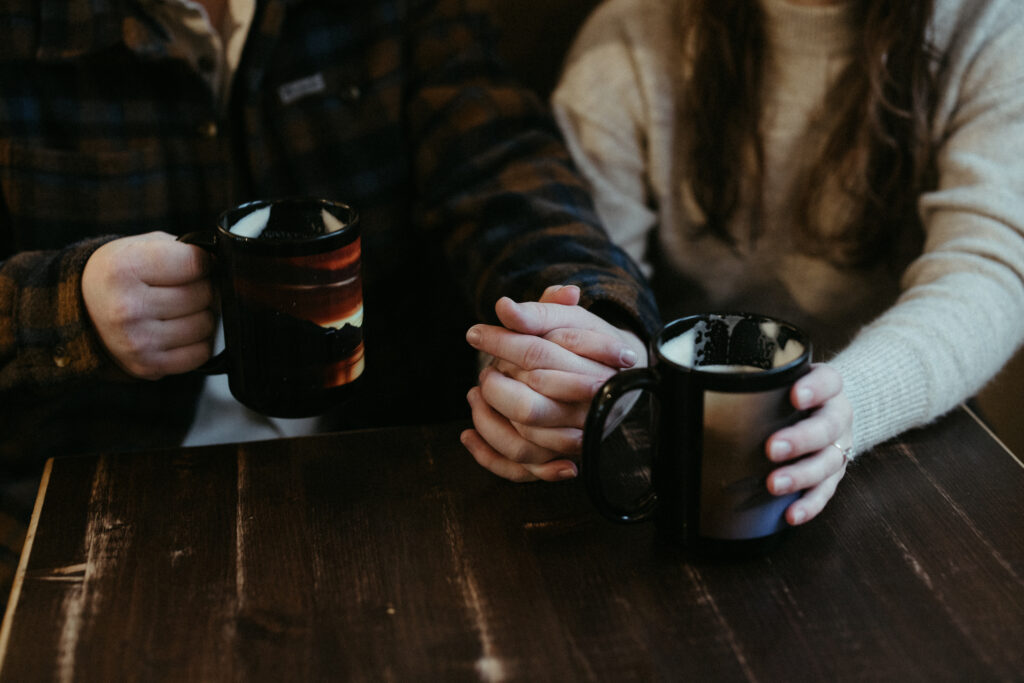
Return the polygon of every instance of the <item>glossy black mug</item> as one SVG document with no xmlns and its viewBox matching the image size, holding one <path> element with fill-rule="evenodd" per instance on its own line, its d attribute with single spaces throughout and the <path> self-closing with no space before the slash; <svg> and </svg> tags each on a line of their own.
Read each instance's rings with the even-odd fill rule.
<svg viewBox="0 0 1024 683">
<path fill-rule="evenodd" d="M 667 323 L 654 341 L 651 367 L 624 371 L 611 377 L 594 398 L 585 424 L 583 450 L 583 475 L 591 500 L 603 515 L 616 522 L 636 522 L 654 518 L 660 536 L 702 556 L 744 556 L 762 552 L 773 546 L 787 526 L 783 513 L 800 493 L 775 497 L 767 491 L 765 481 L 773 466 L 765 454 L 765 439 L 777 430 L 800 419 L 803 414 L 792 406 L 789 395 L 792 384 L 811 369 L 811 342 L 801 330 L 781 320 L 749 313 L 698 314 Z M 602 463 L 602 437 L 611 408 L 626 394 L 636 390 L 649 390 L 656 398 L 652 418 L 651 488 L 634 507 L 613 503 L 606 494 L 603 468 L 616 463 Z"/>
<path fill-rule="evenodd" d="M 321 414 L 350 394 L 364 370 L 360 223 L 356 211 L 344 204 L 316 198 L 289 198 L 249 202 L 222 213 L 214 229 L 184 235 L 179 240 L 202 247 L 213 254 L 226 346 L 200 370 L 209 373 L 227 372 L 230 390 L 237 400 L 254 410 L 275 417 L 305 417 Z"/>
</svg>

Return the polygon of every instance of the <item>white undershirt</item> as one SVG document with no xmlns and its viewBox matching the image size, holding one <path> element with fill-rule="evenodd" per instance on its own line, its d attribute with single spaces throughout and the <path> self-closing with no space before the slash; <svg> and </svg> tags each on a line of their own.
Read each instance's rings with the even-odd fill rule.
<svg viewBox="0 0 1024 683">
<path fill-rule="evenodd" d="M 208 376 L 198 400 L 195 419 L 183 442 L 183 446 L 189 446 L 231 442 L 260 440 L 313 434 L 319 431 L 319 417 L 291 419 L 268 417 L 247 408 L 236 400 L 230 392 L 226 373 Z M 214 348 L 219 352 L 224 348 L 223 325 L 219 324 Z"/>
<path fill-rule="evenodd" d="M 222 110 L 227 106 L 232 81 L 239 65 L 242 51 L 255 14 L 255 0 L 226 0 L 223 26 L 218 30 L 212 24 L 204 7 L 193 0 L 147 0 L 145 10 L 166 28 L 177 52 L 185 55 L 191 65 L 205 80 Z M 207 376 L 198 400 L 195 419 L 183 442 L 185 446 L 270 439 L 310 434 L 319 431 L 319 418 L 286 419 L 269 417 L 248 409 L 234 398 L 229 389 L 227 374 Z M 218 352 L 224 348 L 223 326 L 219 323 L 214 348 Z M 214 67 L 204 71 L 200 65 L 206 62 Z"/>
</svg>

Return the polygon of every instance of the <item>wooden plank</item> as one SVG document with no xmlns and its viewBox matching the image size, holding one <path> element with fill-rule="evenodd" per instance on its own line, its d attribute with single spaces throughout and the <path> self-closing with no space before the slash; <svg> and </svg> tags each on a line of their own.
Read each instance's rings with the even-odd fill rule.
<svg viewBox="0 0 1024 683">
<path fill-rule="evenodd" d="M 741 563 L 696 562 L 656 539 L 652 525 L 616 526 L 596 516 L 580 482 L 517 485 L 499 480 L 477 466 L 457 442 L 461 424 L 366 431 L 242 445 L 55 461 L 20 592 L 10 603 L 0 680 L 447 680 L 904 680 L 1015 679 L 1024 668 L 1024 538 L 1019 529 L 1024 507 L 1024 469 L 965 412 L 959 411 L 934 426 L 907 435 L 855 461 L 823 517 L 793 532 L 773 554 Z"/>
</svg>

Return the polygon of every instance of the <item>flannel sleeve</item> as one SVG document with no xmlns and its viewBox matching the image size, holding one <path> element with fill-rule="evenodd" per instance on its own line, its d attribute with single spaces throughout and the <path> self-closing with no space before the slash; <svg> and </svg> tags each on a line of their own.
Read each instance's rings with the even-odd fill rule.
<svg viewBox="0 0 1024 683">
<path fill-rule="evenodd" d="M 508 80 L 494 51 L 496 41 L 485 10 L 472 0 L 425 0 L 414 6 L 409 54 L 414 75 L 409 100 L 410 135 L 418 150 L 415 157 L 418 207 L 423 229 L 443 244 L 452 269 L 481 319 L 494 320 L 493 305 L 503 295 L 518 300 L 535 300 L 549 284 L 576 284 L 582 289 L 582 305 L 620 326 L 629 327 L 648 340 L 660 322 L 651 291 L 635 263 L 609 240 L 598 219 L 585 184 L 573 166 L 548 109 L 534 93 Z"/>
<path fill-rule="evenodd" d="M 87 240 L 58 251 L 34 251 L 17 253 L 0 262 L 0 396 L 22 390 L 41 391 L 57 389 L 65 383 L 93 375 L 110 363 L 87 317 L 81 293 L 81 275 L 88 257 L 110 237 Z"/>
</svg>

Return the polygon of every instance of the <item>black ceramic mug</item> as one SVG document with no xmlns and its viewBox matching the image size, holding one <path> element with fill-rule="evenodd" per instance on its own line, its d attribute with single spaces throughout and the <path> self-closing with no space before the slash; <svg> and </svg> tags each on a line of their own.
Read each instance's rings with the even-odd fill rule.
<svg viewBox="0 0 1024 683">
<path fill-rule="evenodd" d="M 303 417 L 321 414 L 349 394 L 364 369 L 361 247 L 358 214 L 346 204 L 311 197 L 249 202 L 222 213 L 214 229 L 184 235 L 181 240 L 204 248 L 215 255 L 215 272 L 225 336 L 225 348 L 202 369 L 209 373 L 227 372 L 231 393 L 242 403 L 256 411 L 275 417 Z"/>
<path fill-rule="evenodd" d="M 801 330 L 783 321 L 755 314 L 699 314 L 670 322 L 661 331 L 653 344 L 654 360 L 651 367 L 621 372 L 609 379 L 594 398 L 584 429 L 583 474 L 591 499 L 602 514 L 617 522 L 635 522 L 653 518 L 662 536 L 702 555 L 744 555 L 768 549 L 787 526 L 783 512 L 800 494 L 775 497 L 766 490 L 766 478 L 773 466 L 765 454 L 766 437 L 803 416 L 792 406 L 789 395 L 792 384 L 811 369 L 811 342 Z M 649 390 L 655 397 L 652 432 L 651 490 L 632 508 L 609 501 L 602 476 L 613 463 L 602 463 L 602 436 L 608 416 L 616 402 L 633 390 Z"/>
</svg>

